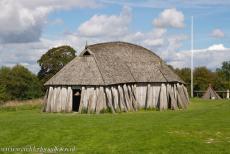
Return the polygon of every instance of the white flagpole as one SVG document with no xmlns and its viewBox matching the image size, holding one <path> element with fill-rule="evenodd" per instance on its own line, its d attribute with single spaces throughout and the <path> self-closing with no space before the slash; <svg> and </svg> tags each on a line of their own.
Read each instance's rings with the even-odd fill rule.
<svg viewBox="0 0 230 154">
<path fill-rule="evenodd" d="M 193 98 L 193 15 L 191 18 L 191 98 Z"/>
</svg>

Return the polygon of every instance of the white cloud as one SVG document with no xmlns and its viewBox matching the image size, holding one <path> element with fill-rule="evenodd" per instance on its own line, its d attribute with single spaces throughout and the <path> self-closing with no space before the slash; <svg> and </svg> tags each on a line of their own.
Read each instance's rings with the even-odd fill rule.
<svg viewBox="0 0 230 154">
<path fill-rule="evenodd" d="M 119 39 L 122 41 L 130 42 L 141 45 L 148 48 L 156 50 L 159 48 L 160 48 L 165 45 L 167 40 L 166 41 L 165 36 L 167 31 L 166 29 L 158 28 L 160 29 L 156 28 L 148 32 L 142 33 L 144 32 L 140 32 L 130 33 L 126 35 L 120 37 Z"/>
<path fill-rule="evenodd" d="M 71 0 L 67 1 L 63 0 L 32 0 L 34 1 L 28 0 L 0 0 L 0 6 L 1 10 L 0 13 L 0 43 L 8 43 L 27 42 L 38 41 L 41 35 L 43 26 L 46 22 L 48 14 L 55 10 L 60 9 L 66 9 L 74 7 L 94 7 L 99 6 L 94 1 L 86 0 Z"/>
<path fill-rule="evenodd" d="M 81 52 L 85 45 L 86 39 L 89 45 L 90 44 L 108 41 L 116 41 L 118 40 L 125 41 L 141 45 L 150 49 L 155 52 L 172 65 L 176 67 L 185 67 L 190 65 L 190 51 L 177 52 L 181 46 L 183 41 L 188 37 L 182 34 L 170 36 L 167 32 L 167 27 L 173 27 L 180 28 L 184 26 L 184 18 L 183 13 L 178 11 L 175 9 L 167 9 L 170 10 L 174 10 L 174 15 L 178 16 L 180 13 L 180 20 L 177 19 L 169 20 L 166 14 L 167 10 L 164 10 L 156 20 L 158 22 L 158 26 L 150 31 L 146 32 L 129 32 L 129 25 L 131 22 L 132 16 L 130 8 L 124 7 L 120 14 L 116 15 L 95 15 L 87 21 L 80 25 L 77 32 L 73 34 L 66 34 L 55 40 L 40 38 L 41 31 L 48 14 L 54 9 L 67 9 L 73 6 L 69 5 L 69 4 L 80 1 L 69 0 L 67 5 L 61 0 L 57 0 L 61 2 L 56 4 L 54 0 L 46 1 L 35 0 L 33 1 L 27 1 L 26 5 L 22 5 L 15 2 L 15 8 L 11 10 L 4 6 L 5 12 L 0 14 L 0 21 L 8 22 L 7 18 L 14 21 L 12 25 L 18 25 L 12 27 L 10 21 L 8 26 L 4 23 L 0 22 L 0 40 L 7 42 L 17 42 L 21 41 L 28 36 L 33 36 L 33 31 L 39 32 L 36 36 L 35 33 L 33 38 L 35 38 L 39 41 L 35 42 L 31 42 L 32 39 L 24 40 L 25 43 L 12 43 L 0 44 L 0 65 L 12 66 L 19 63 L 24 65 L 34 72 L 38 72 L 39 68 L 36 62 L 49 48 L 65 44 L 70 45 L 75 48 L 78 52 Z M 221 44 L 217 44 L 198 51 L 197 50 L 194 57 L 196 66 L 204 65 L 210 68 L 218 67 L 223 60 L 229 60 L 230 49 L 226 48 Z M 9 35 L 10 41 L 6 39 L 8 37 L 1 35 L 6 31 Z M 63 22 L 58 20 L 57 20 L 57 24 Z M 86 7 L 84 4 L 78 7 Z M 21 3 L 27 0 L 20 0 Z M 86 6 L 90 8 L 94 6 Z M 174 16 L 171 18 L 178 18 Z M 13 37 L 15 40 L 11 41 Z"/>
<path fill-rule="evenodd" d="M 148 46 L 162 46 L 164 43 L 164 39 L 162 38 L 158 38 L 160 39 L 147 39 L 142 42 Z"/>
<path fill-rule="evenodd" d="M 186 35 L 182 34 L 177 34 L 179 35 L 175 35 L 169 36 L 171 35 L 165 36 L 165 43 L 162 47 L 160 51 L 159 50 L 158 55 L 166 61 L 169 62 L 174 58 L 177 52 L 181 47 L 182 45 L 182 41 L 186 40 L 188 37 Z"/>
<path fill-rule="evenodd" d="M 162 12 L 161 13 L 158 18 L 157 18 L 153 20 L 153 24 L 157 27 L 162 27 L 160 28 L 168 27 L 179 28 L 183 28 L 184 26 L 184 16 L 182 12 L 177 10 L 174 8 L 170 9 L 166 9 Z"/>
<path fill-rule="evenodd" d="M 194 50 L 194 65 L 195 67 L 200 66 L 205 66 L 210 69 L 214 69 L 213 70 L 219 67 L 221 67 L 222 62 L 225 61 L 229 61 L 230 55 L 230 48 L 226 48 L 221 44 L 219 45 L 213 45 L 205 49 L 202 49 Z M 183 51 L 179 52 L 176 52 L 172 54 L 171 55 L 169 58 L 169 64 L 173 65 L 175 67 L 179 68 L 186 67 L 190 67 L 190 63 L 191 53 L 190 51 Z"/>
<path fill-rule="evenodd" d="M 220 29 L 214 29 L 211 34 L 212 37 L 217 38 L 223 38 L 225 36 L 224 32 Z"/>
<path fill-rule="evenodd" d="M 31 70 L 32 72 L 36 73 L 39 71 L 39 67 L 37 63 L 37 60 L 46 52 L 51 48 L 63 45 L 69 45 L 76 49 L 78 53 L 82 50 L 85 44 L 86 43 L 82 40 L 84 39 L 80 39 L 76 36 L 72 35 L 68 35 L 61 37 L 62 39 L 53 40 L 40 38 L 42 39 L 38 42 L 18 43 L 0 44 L 0 66 L 8 66 L 10 67 L 15 65 L 16 64 L 21 64 L 25 66 Z"/>
<path fill-rule="evenodd" d="M 212 45 L 209 47 L 208 46 L 208 50 L 226 50 L 226 49 L 223 44 L 216 44 Z"/>
<path fill-rule="evenodd" d="M 100 36 L 120 36 L 126 33 L 127 33 L 129 24 L 131 20 L 132 16 L 131 13 L 131 9 L 125 6 L 120 14 L 121 15 L 95 15 L 92 17 L 87 21 L 80 25 L 78 29 L 79 33 L 83 36 L 91 37 Z"/>
</svg>

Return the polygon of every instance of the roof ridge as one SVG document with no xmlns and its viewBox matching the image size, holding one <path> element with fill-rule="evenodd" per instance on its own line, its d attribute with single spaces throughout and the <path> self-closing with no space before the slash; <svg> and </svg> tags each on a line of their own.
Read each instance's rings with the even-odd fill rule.
<svg viewBox="0 0 230 154">
<path fill-rule="evenodd" d="M 136 44 L 123 41 L 112 41 L 108 42 L 105 42 L 97 43 L 90 45 L 87 46 L 87 48 L 93 47 L 99 45 L 114 44 L 118 43 L 123 44 L 125 44 L 135 46 L 146 50 L 152 54 L 160 59 L 161 59 L 160 56 L 159 56 L 149 49 L 146 48 L 140 45 Z"/>
</svg>

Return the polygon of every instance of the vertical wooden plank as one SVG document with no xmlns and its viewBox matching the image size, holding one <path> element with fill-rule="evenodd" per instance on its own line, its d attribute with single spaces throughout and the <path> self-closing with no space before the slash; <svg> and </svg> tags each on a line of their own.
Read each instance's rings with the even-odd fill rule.
<svg viewBox="0 0 230 154">
<path fill-rule="evenodd" d="M 98 113 L 100 109 L 100 107 L 99 104 L 100 106 L 99 100 L 100 102 L 99 93 L 99 87 L 96 87 L 96 98 L 97 96 L 96 103 L 95 112 Z"/>
<path fill-rule="evenodd" d="M 82 111 L 83 105 L 84 101 L 83 103 L 85 95 L 85 93 L 86 91 L 84 85 L 81 89 L 81 95 L 79 107 L 79 111 L 77 112 L 81 113 Z"/>
<path fill-rule="evenodd" d="M 93 103 L 92 105 L 93 101 L 93 92 L 92 88 L 88 88 L 88 94 L 89 98 L 88 101 L 87 112 L 88 114 L 93 112 L 93 108 L 92 110 L 93 107 Z"/>
<path fill-rule="evenodd" d="M 101 87 L 102 99 L 102 109 L 105 110 L 107 109 L 106 99 L 106 95 L 105 92 L 104 87 Z"/>
<path fill-rule="evenodd" d="M 96 90 L 97 99 L 96 104 L 96 112 L 97 114 L 101 112 L 100 111 L 101 107 L 100 108 L 101 104 L 101 96 L 100 89 L 99 88 L 101 87 L 97 87 Z"/>
<path fill-rule="evenodd" d="M 182 84 L 182 88 L 185 95 L 186 96 L 187 104 L 189 104 L 189 96 L 187 90 L 187 88 L 183 85 Z"/>
<path fill-rule="evenodd" d="M 128 85 L 128 90 L 132 104 L 133 107 L 136 112 L 138 110 L 137 103 L 135 96 L 130 85 Z"/>
<path fill-rule="evenodd" d="M 86 87 L 85 92 L 83 103 L 83 107 L 82 108 L 83 112 L 87 112 L 88 108 L 89 97 L 90 93 L 90 88 L 88 87 Z"/>
<path fill-rule="evenodd" d="M 94 89 L 92 93 L 93 93 L 92 102 L 91 112 L 94 113 L 96 109 L 96 100 L 97 98 L 96 93 L 96 89 Z"/>
<path fill-rule="evenodd" d="M 177 89 L 176 84 L 173 84 L 174 97 L 176 101 L 178 107 L 181 108 L 179 106 L 177 93 Z"/>
<path fill-rule="evenodd" d="M 53 94 L 53 87 L 49 87 L 48 100 L 47 101 L 46 112 L 51 112 L 51 105 Z"/>
<path fill-rule="evenodd" d="M 159 109 L 162 110 L 166 110 L 168 108 L 167 103 L 167 99 L 166 88 L 165 84 L 162 83 L 161 85 L 160 96 L 160 105 Z"/>
<path fill-rule="evenodd" d="M 97 105 L 96 112 L 97 114 L 101 112 L 99 111 L 106 109 L 106 100 L 105 96 L 104 89 L 103 87 L 99 87 L 98 97 L 97 101 Z"/>
<path fill-rule="evenodd" d="M 156 87 L 155 83 L 152 87 L 152 95 L 153 99 L 152 103 L 152 107 L 155 108 L 157 107 L 156 96 Z"/>
<path fill-rule="evenodd" d="M 160 102 L 159 97 L 160 99 L 160 90 L 161 86 L 159 85 L 154 85 L 153 90 L 153 96 L 154 94 L 153 98 L 154 98 L 153 104 L 153 108 L 157 108 L 155 109 L 159 108 Z"/>
<path fill-rule="evenodd" d="M 107 101 L 107 106 L 111 109 L 112 113 L 115 113 L 115 111 L 112 104 L 113 104 L 112 99 L 112 97 L 111 88 L 107 87 L 105 87 L 106 99 L 107 97 L 106 101 L 107 99 L 106 103 Z"/>
<path fill-rule="evenodd" d="M 168 84 L 167 86 L 167 90 L 169 95 L 170 100 L 169 98 L 170 102 L 170 107 L 172 110 L 176 110 L 177 108 L 177 104 L 174 93 L 173 88 L 172 86 Z"/>
<path fill-rule="evenodd" d="M 113 99 L 114 105 L 113 103 L 114 109 L 117 111 L 115 112 L 120 112 L 119 102 L 118 91 L 117 87 L 112 87 L 112 91 Z"/>
<path fill-rule="evenodd" d="M 140 101 L 138 94 L 140 94 L 136 91 L 139 91 L 137 89 L 137 85 L 135 84 L 133 85 L 132 85 L 131 89 L 132 87 L 132 91 L 134 95 L 136 102 L 137 110 L 141 109 L 140 108 L 140 104 L 139 99 Z"/>
<path fill-rule="evenodd" d="M 129 96 L 128 89 L 125 83 L 123 86 L 123 87 L 125 99 L 126 106 L 129 111 L 133 111 L 134 110 L 132 104 L 132 103 Z"/>
<path fill-rule="evenodd" d="M 147 97 L 146 98 L 147 94 L 147 85 L 145 84 L 138 84 L 140 85 L 136 87 L 139 89 L 140 101 L 139 99 L 140 106 L 141 108 L 145 108 L 146 107 L 146 103 Z"/>
<path fill-rule="evenodd" d="M 56 107 L 55 108 L 56 112 L 61 112 L 61 87 L 57 87 L 57 92 L 56 103 Z"/>
<path fill-rule="evenodd" d="M 51 103 L 51 112 L 55 112 L 55 106 L 56 102 L 55 104 L 57 93 L 57 88 L 55 87 L 53 91 L 53 95 Z"/>
<path fill-rule="evenodd" d="M 153 105 L 153 95 L 152 88 L 151 84 L 148 84 L 147 87 L 147 98 L 146 105 L 146 109 L 149 108 L 153 108 L 152 103 Z"/>
<path fill-rule="evenodd" d="M 67 103 L 67 88 L 66 87 L 62 87 L 61 90 L 61 112 L 65 112 L 66 108 L 65 110 L 65 107 Z"/>
<path fill-rule="evenodd" d="M 178 84 L 179 89 L 179 93 L 182 99 L 182 101 L 185 109 L 186 107 L 187 109 L 187 103 L 188 105 L 187 101 L 185 93 L 184 93 L 182 85 Z"/>
<path fill-rule="evenodd" d="M 45 112 L 47 107 L 48 97 L 49 89 L 46 89 L 46 91 L 45 95 L 43 99 L 43 107 L 42 111 Z"/>
<path fill-rule="evenodd" d="M 66 112 L 72 112 L 72 88 L 69 86 L 67 89 L 67 99 L 66 108 Z"/>
<path fill-rule="evenodd" d="M 144 105 L 143 107 L 145 108 L 147 101 L 147 84 L 144 84 L 142 88 L 143 92 L 142 95 L 143 93 L 142 97 Z"/>
<path fill-rule="evenodd" d="M 178 107 L 184 109 L 185 107 L 183 102 L 183 98 L 181 97 L 180 90 L 180 85 L 178 84 L 176 85 L 177 89 L 176 87 L 177 92 L 175 93 L 177 93 Z"/>
<path fill-rule="evenodd" d="M 127 113 L 127 109 L 125 104 L 123 90 L 121 86 L 119 85 L 118 85 L 119 99 L 119 103 L 121 111 L 126 111 Z"/>
</svg>

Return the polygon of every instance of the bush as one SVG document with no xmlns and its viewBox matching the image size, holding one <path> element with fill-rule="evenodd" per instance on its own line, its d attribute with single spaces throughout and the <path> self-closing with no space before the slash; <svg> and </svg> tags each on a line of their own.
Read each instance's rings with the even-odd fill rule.
<svg viewBox="0 0 230 154">
<path fill-rule="evenodd" d="M 9 100 L 9 97 L 6 91 L 6 89 L 5 85 L 0 85 L 0 104 L 2 104 L 6 101 Z"/>
<path fill-rule="evenodd" d="M 3 102 L 9 100 L 14 100 L 16 99 L 21 100 L 28 99 L 37 98 L 42 96 L 41 84 L 36 75 L 32 74 L 29 70 L 24 67 L 20 65 L 17 65 L 12 68 L 4 67 L 0 68 L 0 102 Z"/>
</svg>

